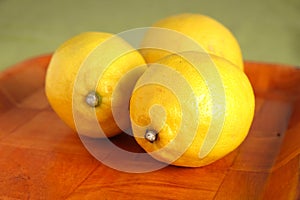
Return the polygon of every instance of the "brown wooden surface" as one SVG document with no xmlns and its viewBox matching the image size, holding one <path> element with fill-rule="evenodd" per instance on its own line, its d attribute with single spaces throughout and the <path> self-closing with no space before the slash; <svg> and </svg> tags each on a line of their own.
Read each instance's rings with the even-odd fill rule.
<svg viewBox="0 0 300 200">
<path fill-rule="evenodd" d="M 90 155 L 81 142 L 77 134 L 67 127 L 56 115 L 49 106 L 44 93 L 44 76 L 51 56 L 47 55 L 28 60 L 12 67 L 0 74 L 0 199 L 167 199 L 228 199 L 232 200 L 255 199 L 297 199 L 299 188 L 300 119 L 300 70 L 292 67 L 265 63 L 246 63 L 246 72 L 250 79 L 255 91 L 256 99 L 256 107 L 255 118 L 250 132 L 247 138 L 239 148 L 224 158 L 208 166 L 200 168 L 183 168 L 171 166 L 149 173 L 136 174 L 121 172 L 107 167 Z M 115 144 L 134 151 L 142 151 L 131 138 L 125 135 L 121 135 L 111 139 Z"/>
</svg>

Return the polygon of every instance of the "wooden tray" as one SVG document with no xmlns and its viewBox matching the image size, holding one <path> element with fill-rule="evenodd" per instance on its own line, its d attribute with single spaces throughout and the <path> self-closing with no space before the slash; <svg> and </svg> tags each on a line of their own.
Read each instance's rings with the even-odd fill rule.
<svg viewBox="0 0 300 200">
<path fill-rule="evenodd" d="M 224 158 L 206 167 L 198 168 L 185 168 L 170 166 L 154 172 L 139 174 L 125 173 L 107 167 L 90 155 L 81 142 L 77 134 L 67 127 L 50 108 L 44 93 L 44 84 L 45 72 L 51 56 L 47 55 L 25 61 L 10 68 L 0 74 L 0 199 L 186 199 L 235 199 L 239 200 L 250 199 L 299 199 L 299 164 L 300 142 L 300 70 L 289 66 L 261 63 L 246 62 L 246 72 L 252 82 L 256 96 L 256 109 L 255 118 L 250 132 L 247 138 L 239 148 Z M 125 135 L 121 135 L 112 139 L 113 143 L 141 151 L 134 141 Z"/>
</svg>

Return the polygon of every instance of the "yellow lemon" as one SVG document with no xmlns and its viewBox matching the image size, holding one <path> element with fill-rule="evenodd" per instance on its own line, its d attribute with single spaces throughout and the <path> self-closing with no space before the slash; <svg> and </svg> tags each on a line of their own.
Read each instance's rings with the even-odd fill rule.
<svg viewBox="0 0 300 200">
<path fill-rule="evenodd" d="M 230 31 L 223 25 L 217 21 L 207 16 L 198 14 L 188 14 L 181 14 L 168 17 L 161 20 L 153 24 L 153 28 L 150 28 L 148 32 L 146 33 L 141 45 L 141 52 L 147 63 L 152 63 L 171 53 L 176 53 L 186 51 L 193 51 L 197 50 L 191 40 L 198 44 L 198 51 L 203 51 L 226 59 L 231 62 L 240 69 L 243 69 L 243 60 L 240 47 L 236 39 Z"/>
<path fill-rule="evenodd" d="M 131 92 L 137 79 L 143 72 L 144 68 L 138 68 L 146 62 L 138 51 L 134 50 L 128 43 L 119 37 L 108 33 L 96 32 L 85 32 L 74 37 L 65 42 L 57 49 L 53 55 L 47 70 L 45 88 L 46 94 L 50 104 L 54 110 L 63 121 L 81 134 L 92 137 L 108 137 L 113 136 L 121 132 L 121 128 L 125 129 L 130 127 L 128 105 Z M 114 112 L 114 107 L 117 111 Z"/>
<path fill-rule="evenodd" d="M 196 167 L 207 165 L 221 158 L 239 146 L 247 135 L 253 119 L 254 111 L 254 95 L 250 82 L 244 73 L 230 62 L 222 58 L 213 55 L 201 54 L 197 52 L 186 52 L 179 54 L 172 54 L 160 60 L 156 63 L 150 64 L 148 68 L 138 81 L 132 94 L 130 102 L 130 115 L 132 126 L 133 134 L 139 144 L 152 156 L 157 160 L 179 166 Z"/>
</svg>

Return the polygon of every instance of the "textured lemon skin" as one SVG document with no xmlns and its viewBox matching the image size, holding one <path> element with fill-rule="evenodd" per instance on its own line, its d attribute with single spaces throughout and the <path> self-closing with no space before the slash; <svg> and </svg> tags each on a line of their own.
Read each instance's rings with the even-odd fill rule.
<svg viewBox="0 0 300 200">
<path fill-rule="evenodd" d="M 182 120 L 183 106 L 187 113 L 195 112 L 195 105 L 183 99 L 177 99 L 175 93 L 185 93 L 186 87 L 179 88 L 178 91 L 171 91 L 166 87 L 157 84 L 147 84 L 134 90 L 130 103 L 130 114 L 132 125 L 133 133 L 138 143 L 157 160 L 179 166 L 194 167 L 198 167 L 207 165 L 223 157 L 238 147 L 246 137 L 250 128 L 253 119 L 255 103 L 253 91 L 250 82 L 244 73 L 226 60 L 215 56 L 211 56 L 213 64 L 215 65 L 218 75 L 212 73 L 211 77 L 203 77 L 190 62 L 178 55 L 171 55 L 160 60 L 159 63 L 175 71 L 187 81 L 194 93 L 199 112 L 199 122 L 193 118 L 189 118 L 187 124 L 179 124 Z M 152 79 L 158 80 L 160 78 L 168 79 L 175 84 L 178 80 L 178 77 L 160 73 L 161 70 L 152 64 L 140 78 L 137 85 L 141 85 Z M 222 122 L 222 128 L 212 134 L 218 134 L 218 138 L 213 145 L 203 147 L 209 128 L 211 128 L 212 120 L 216 120 Z M 158 130 L 158 135 L 157 140 L 152 143 L 143 138 L 146 130 L 139 127 L 146 127 L 149 129 Z M 219 99 L 224 93 L 224 101 L 217 105 L 213 105 L 211 90 L 224 91 L 219 94 Z M 149 110 L 154 105 L 159 105 L 165 108 L 165 116 L 166 120 L 163 119 L 164 113 L 160 112 L 152 112 L 150 117 Z M 213 80 L 219 78 L 222 82 L 222 87 L 207 84 L 206 78 L 210 78 L 212 83 L 220 80 Z M 208 154 L 201 158 L 199 155 L 201 148 L 211 148 Z M 183 135 L 180 140 L 176 138 L 180 126 L 184 126 Z M 190 129 L 192 123 L 198 123 L 198 128 L 196 132 Z M 159 151 L 168 145 L 173 140 L 174 144 L 171 148 L 164 151 Z M 183 152 L 182 156 L 176 159 L 176 152 Z M 188 142 L 189 144 L 186 151 L 181 151 Z M 200 59 L 200 63 L 207 64 Z M 192 136 L 191 142 L 183 140 L 190 140 Z M 218 98 L 218 94 L 214 95 Z M 184 106 L 180 105 L 181 102 Z"/>
<path fill-rule="evenodd" d="M 189 40 L 193 40 L 198 44 L 200 49 L 212 55 L 215 55 L 226 59 L 242 70 L 244 69 L 241 50 L 237 40 L 231 32 L 224 25 L 212 18 L 204 15 L 188 13 L 184 13 L 164 18 L 153 24 L 152 27 L 155 27 L 173 30 L 185 35 L 189 38 L 185 39 L 175 34 L 169 33 L 165 33 L 165 31 L 151 30 L 146 34 L 141 46 L 141 52 L 147 63 L 153 63 L 171 53 L 175 49 L 179 51 L 174 53 L 179 53 L 180 49 L 186 51 L 190 51 L 195 49 L 186 49 L 187 47 L 182 47 L 189 44 L 181 44 L 184 43 L 189 43 Z M 153 48 L 149 48 L 159 40 L 163 44 L 155 46 L 157 49 Z M 195 48 L 191 46 L 190 48 Z"/>
<path fill-rule="evenodd" d="M 91 137 L 110 137 L 122 132 L 114 119 L 111 106 L 112 100 L 112 95 L 117 84 L 124 74 L 136 67 L 145 64 L 145 62 L 141 55 L 123 40 L 109 33 L 97 32 L 84 32 L 64 42 L 54 53 L 47 70 L 46 76 L 45 89 L 46 95 L 50 104 L 53 109 L 64 122 L 73 129 L 77 130 L 74 120 L 74 112 L 80 113 L 82 117 L 80 125 L 81 126 L 82 134 Z M 126 55 L 122 55 L 116 58 L 106 69 L 96 85 L 93 85 L 90 80 L 100 78 L 98 77 L 93 77 L 99 66 L 96 63 L 93 67 L 82 69 L 81 67 L 91 53 L 100 45 L 109 40 L 113 40 L 107 46 L 107 51 L 117 55 L 116 51 L 130 51 Z M 90 91 L 95 89 L 101 98 L 101 102 L 99 106 L 94 108 L 85 103 L 85 97 Z M 98 130 L 94 130 L 90 125 L 94 112 L 99 123 L 105 134 L 98 134 Z M 74 87 L 79 73 L 86 79 Z M 73 101 L 75 97 L 80 98 L 82 102 L 73 107 Z M 100 60 L 104 55 L 98 55 Z M 127 125 L 129 128 L 130 124 L 128 119 Z M 119 104 L 126 104 L 126 102 L 122 102 Z M 99 60 L 95 58 L 95 63 Z M 120 93 L 118 97 L 123 96 Z"/>
</svg>

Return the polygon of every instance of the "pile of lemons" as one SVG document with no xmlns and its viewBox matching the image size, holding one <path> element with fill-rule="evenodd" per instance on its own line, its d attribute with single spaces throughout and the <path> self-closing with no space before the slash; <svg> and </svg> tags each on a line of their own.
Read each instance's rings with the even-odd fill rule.
<svg viewBox="0 0 300 200">
<path fill-rule="evenodd" d="M 117 35 L 101 32 L 85 32 L 70 39 L 60 46 L 53 55 L 47 71 L 45 89 L 48 100 L 53 109 L 64 122 L 80 134 L 89 137 L 97 138 L 114 136 L 126 130 L 131 130 L 138 144 L 153 157 L 160 161 L 180 166 L 197 167 L 207 165 L 223 157 L 238 147 L 247 136 L 253 119 L 254 111 L 254 94 L 250 83 L 244 72 L 243 61 L 239 44 L 230 31 L 220 23 L 210 17 L 198 14 L 179 14 L 161 20 L 155 23 L 145 34 L 138 49 L 133 48 L 129 43 Z"/>
</svg>

